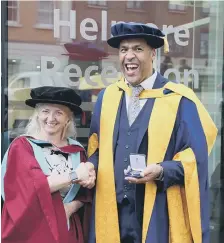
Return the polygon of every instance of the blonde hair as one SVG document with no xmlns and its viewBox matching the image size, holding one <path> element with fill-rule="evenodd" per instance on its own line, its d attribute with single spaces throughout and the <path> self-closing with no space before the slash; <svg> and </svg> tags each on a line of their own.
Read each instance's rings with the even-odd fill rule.
<svg viewBox="0 0 224 243">
<path fill-rule="evenodd" d="M 29 136 L 34 136 L 32 135 L 36 134 L 40 133 L 41 128 L 38 119 L 38 115 L 40 108 L 47 104 L 43 103 L 42 103 L 36 105 L 33 115 L 31 116 L 27 125 L 25 129 L 25 134 Z M 62 134 L 62 139 L 66 138 L 71 137 L 75 139 L 77 135 L 76 125 L 74 115 L 72 111 L 70 111 L 68 115 L 69 116 L 69 120 L 67 124 L 66 124 Z"/>
</svg>

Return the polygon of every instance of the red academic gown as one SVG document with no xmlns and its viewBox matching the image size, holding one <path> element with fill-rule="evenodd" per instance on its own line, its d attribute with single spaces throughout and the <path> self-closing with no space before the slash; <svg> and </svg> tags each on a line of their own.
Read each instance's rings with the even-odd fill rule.
<svg viewBox="0 0 224 243">
<path fill-rule="evenodd" d="M 75 199 L 84 202 L 84 207 L 70 217 L 70 229 L 68 230 L 65 212 L 60 192 L 56 192 L 51 194 L 46 175 L 42 171 L 37 161 L 34 156 L 33 149 L 25 137 L 19 137 L 13 141 L 9 150 L 7 164 L 7 168 L 4 180 L 4 184 L 5 200 L 2 213 L 2 243 L 82 243 L 87 242 L 88 227 L 89 223 L 89 218 L 91 211 L 91 191 L 81 187 Z M 84 150 L 82 147 L 75 145 L 70 145 L 60 149 L 66 152 L 80 152 L 81 156 L 81 161 L 86 161 Z"/>
</svg>

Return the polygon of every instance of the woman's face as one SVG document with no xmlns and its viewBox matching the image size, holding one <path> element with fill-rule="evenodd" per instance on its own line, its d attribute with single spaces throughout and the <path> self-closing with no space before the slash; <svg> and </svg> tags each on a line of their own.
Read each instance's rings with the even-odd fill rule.
<svg viewBox="0 0 224 243">
<path fill-rule="evenodd" d="M 63 131 L 70 119 L 70 116 L 71 112 L 69 108 L 63 105 L 55 104 L 44 104 L 39 108 L 38 115 L 38 120 L 40 125 L 41 131 L 42 132 L 46 133 L 46 135 L 56 135 L 60 134 L 61 135 Z"/>
</svg>

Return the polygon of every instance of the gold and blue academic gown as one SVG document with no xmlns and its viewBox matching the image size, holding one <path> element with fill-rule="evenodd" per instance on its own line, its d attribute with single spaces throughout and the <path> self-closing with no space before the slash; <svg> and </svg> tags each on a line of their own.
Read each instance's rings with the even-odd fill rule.
<svg viewBox="0 0 224 243">
<path fill-rule="evenodd" d="M 175 155 L 188 148 L 191 148 L 196 158 L 199 188 L 199 198 L 200 204 L 199 215 L 200 231 L 201 236 L 197 236 L 195 242 L 200 242 L 205 243 L 209 242 L 209 225 L 208 174 L 208 148 L 205 135 L 196 105 L 188 98 L 182 96 L 177 110 L 175 122 L 165 154 L 164 160 L 159 164 L 163 167 L 164 173 L 164 177 L 162 181 L 156 182 L 157 189 L 149 223 L 147 228 L 145 240 L 146 243 L 179 243 L 172 240 L 170 230 L 170 220 L 178 222 L 179 218 L 169 218 L 167 194 L 167 190 L 178 185 L 182 189 L 185 185 L 185 171 L 180 161 L 173 159 Z M 106 105 L 102 102 L 104 98 L 105 90 L 99 93 L 92 118 L 90 131 L 89 154 L 90 156 L 88 161 L 92 162 L 97 170 L 99 165 L 99 152 L 100 146 L 97 141 L 100 136 L 100 130 L 101 114 L 102 107 Z M 149 98 L 147 102 L 147 113 L 141 121 L 136 139 L 137 150 L 131 152 L 143 153 L 148 157 L 147 151 L 148 143 L 147 131 L 156 98 Z M 142 217 L 144 205 L 147 208 L 144 204 L 144 185 L 137 185 L 135 189 L 135 211 L 137 218 Z M 123 89 L 119 88 L 122 97 L 117 112 L 113 132 L 113 158 L 115 157 L 115 153 L 119 129 L 120 111 L 125 94 Z M 96 241 L 96 229 L 103 234 L 104 225 L 95 225 L 96 206 L 94 202 L 91 223 L 91 227 L 89 239 L 89 243 L 95 243 Z M 153 89 L 160 89 L 169 82 L 158 73 Z M 107 242 L 116 243 L 123 241 L 112 241 L 110 234 L 105 238 Z M 121 176 L 116 169 L 116 165 L 113 164 L 115 181 L 117 175 Z M 191 242 L 191 236 L 186 236 L 186 241 L 180 242 L 185 243 Z M 162 92 L 168 95 L 174 91 L 166 89 Z M 178 226 L 173 230 L 178 238 Z M 110 211 L 108 208 L 108 218 L 115 212 L 110 215 Z M 162 124 L 166 127 L 166 119 Z M 98 185 L 99 181 L 96 181 L 96 191 Z M 111 102 L 114 102 L 114 97 L 111 97 Z M 120 224 L 120 238 L 122 230 Z M 191 224 L 191 220 L 185 219 L 187 221 Z M 104 117 L 104 119 L 110 119 L 110 117 Z M 140 219 L 141 227 L 143 219 Z M 137 241 L 128 241 L 130 242 L 137 243 Z M 99 238 L 98 237 L 97 242 L 101 242 Z M 172 203 L 175 204 L 175 197 Z M 180 236 L 184 240 L 185 236 Z"/>
</svg>

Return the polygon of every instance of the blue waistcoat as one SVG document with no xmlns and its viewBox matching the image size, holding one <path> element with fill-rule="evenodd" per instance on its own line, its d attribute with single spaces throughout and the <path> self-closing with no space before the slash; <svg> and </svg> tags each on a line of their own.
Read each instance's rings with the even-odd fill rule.
<svg viewBox="0 0 224 243">
<path fill-rule="evenodd" d="M 148 137 L 144 135 L 146 134 L 148 122 L 150 117 L 151 112 L 147 112 L 152 109 L 152 103 L 148 100 L 144 106 L 141 110 L 138 116 L 130 127 L 127 114 L 125 94 L 123 96 L 122 101 L 120 104 L 121 106 L 119 110 L 120 112 L 118 130 L 119 132 L 116 140 L 114 156 L 115 160 L 114 164 L 115 176 L 116 194 L 118 203 L 121 203 L 124 197 L 127 197 L 130 201 L 135 201 L 136 188 L 136 184 L 131 184 L 124 179 L 124 171 L 130 164 L 130 153 L 136 153 L 147 154 L 147 140 L 140 146 L 138 145 L 137 140 L 140 134 L 141 127 L 145 122 L 146 128 L 143 135 L 146 138 Z M 140 197 L 144 198 L 144 185 L 140 185 L 138 191 Z"/>
</svg>

